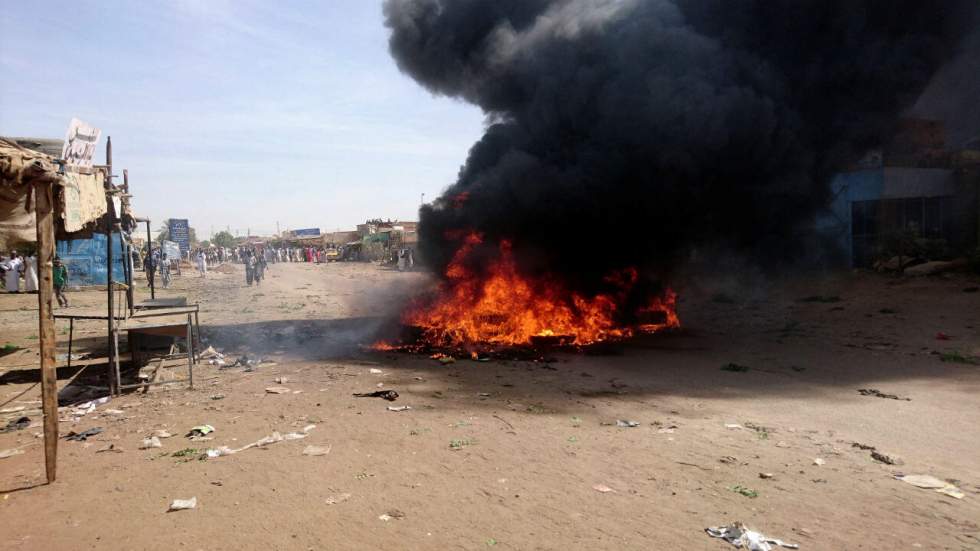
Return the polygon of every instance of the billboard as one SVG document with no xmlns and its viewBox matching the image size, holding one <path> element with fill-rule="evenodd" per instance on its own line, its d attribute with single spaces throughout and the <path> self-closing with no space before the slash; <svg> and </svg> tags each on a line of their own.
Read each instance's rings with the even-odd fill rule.
<svg viewBox="0 0 980 551">
<path fill-rule="evenodd" d="M 67 164 L 82 167 L 91 167 L 94 155 L 101 131 L 74 117 L 70 123 L 62 150 L 62 158 Z"/>
<path fill-rule="evenodd" d="M 320 228 L 307 228 L 303 229 L 292 230 L 293 237 L 316 237 L 321 235 Z"/>
<path fill-rule="evenodd" d="M 187 253 L 190 249 L 190 245 L 189 224 L 187 219 L 169 219 L 168 230 L 170 240 L 178 244 L 179 248 L 182 253 Z"/>
<path fill-rule="evenodd" d="M 72 287 L 100 285 L 105 285 L 107 269 L 106 264 L 106 234 L 93 233 L 91 238 L 81 239 L 58 240 L 56 246 L 56 254 L 64 263 L 68 271 L 68 277 L 67 286 Z M 119 233 L 113 233 L 112 239 L 113 251 L 113 282 L 125 282 L 124 255 Z"/>
</svg>

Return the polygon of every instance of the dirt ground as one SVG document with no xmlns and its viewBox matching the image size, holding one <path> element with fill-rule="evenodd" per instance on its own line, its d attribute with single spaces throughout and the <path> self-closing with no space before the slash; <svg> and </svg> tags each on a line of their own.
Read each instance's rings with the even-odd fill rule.
<svg viewBox="0 0 980 551">
<path fill-rule="evenodd" d="M 0 460 L 0 548 L 5 549 L 524 549 L 732 549 L 727 543 L 707 537 L 704 528 L 738 521 L 807 550 L 979 549 L 980 541 L 980 366 L 969 361 L 980 354 L 980 293 L 963 291 L 980 284 L 976 276 L 900 279 L 871 274 L 845 274 L 744 289 L 680 289 L 683 330 L 622 343 L 597 355 L 566 352 L 542 362 L 461 360 L 445 366 L 424 356 L 364 351 L 358 347 L 426 276 L 347 264 L 273 264 L 262 287 L 245 287 L 241 266 L 227 266 L 203 279 L 186 274 L 161 296 L 185 296 L 202 304 L 201 323 L 209 343 L 233 359 L 247 352 L 270 361 L 249 372 L 203 364 L 195 370 L 195 390 L 177 384 L 117 398 L 81 417 L 62 413 L 61 433 L 103 427 L 104 431 L 85 442 L 59 441 L 58 482 L 45 486 L 36 365 L 36 296 L 0 296 L 0 341 L 25 348 L 0 358 L 0 410 L 25 409 L 0 414 L 0 425 L 27 414 L 33 426 L 0 435 L 0 450 L 19 449 L 25 453 Z M 266 436 L 301 431 L 310 424 L 307 436 L 206 460 L 172 455 L 187 448 L 241 447 Z M 933 475 L 952 482 L 965 494 L 962 500 L 895 480 L 896 473 Z M 60 384 L 87 390 L 104 368 L 95 363 L 84 369 L 59 370 Z M 81 351 L 102 347 L 103 323 L 76 327 Z M 102 307 L 103 293 L 71 292 L 72 309 Z M 139 450 L 143 438 L 162 428 L 174 434 L 155 449 Z M 192 426 L 214 425 L 213 440 L 195 442 L 183 436 Z M 351 396 L 381 388 L 399 392 L 396 402 Z M 882 464 L 855 443 L 900 458 L 901 465 Z M 167 513 L 171 501 L 196 497 L 197 509 Z M 861 395 L 857 389 L 876 389 L 908 401 Z M 303 455 L 310 445 L 330 449 L 326 456 Z M 636 427 L 616 427 L 616 420 L 636 421 Z M 288 387 L 284 394 L 267 393 L 266 388 Z"/>
</svg>

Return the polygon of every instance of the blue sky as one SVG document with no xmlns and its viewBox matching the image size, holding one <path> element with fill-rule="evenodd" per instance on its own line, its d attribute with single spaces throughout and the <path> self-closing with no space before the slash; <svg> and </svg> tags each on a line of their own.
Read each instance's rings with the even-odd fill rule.
<svg viewBox="0 0 980 551">
<path fill-rule="evenodd" d="M 112 136 L 115 173 L 128 167 L 136 212 L 157 222 L 166 218 L 188 218 L 202 238 L 223 228 L 266 235 L 280 228 L 322 227 L 325 231 L 350 228 L 370 217 L 416 219 L 420 193 L 429 201 L 454 179 L 467 151 L 483 130 L 483 117 L 478 108 L 444 97 L 434 97 L 400 72 L 389 55 L 379 0 L 283 1 L 221 0 L 141 2 L 114 0 L 5 2 L 0 14 L 0 135 L 63 138 L 71 117 L 82 119 Z"/>
</svg>

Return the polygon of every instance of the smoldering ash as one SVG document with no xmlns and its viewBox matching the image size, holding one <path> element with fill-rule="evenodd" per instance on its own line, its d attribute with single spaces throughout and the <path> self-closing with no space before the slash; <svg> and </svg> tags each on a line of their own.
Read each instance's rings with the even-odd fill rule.
<svg viewBox="0 0 980 551">
<path fill-rule="evenodd" d="M 637 270 L 639 295 L 661 292 L 675 267 L 703 247 L 731 249 L 765 263 L 788 259 L 828 196 L 828 176 L 884 140 L 904 108 L 912 102 L 978 19 L 975 0 L 482 0 L 387 0 L 383 9 L 390 35 L 390 50 L 399 67 L 431 92 L 471 102 L 484 110 L 488 124 L 482 138 L 473 146 L 457 178 L 436 201 L 421 208 L 421 255 L 451 283 L 453 269 L 475 274 L 494 272 L 502 243 L 522 276 L 556 281 L 570 293 L 592 296 L 616 291 L 623 270 Z"/>
</svg>

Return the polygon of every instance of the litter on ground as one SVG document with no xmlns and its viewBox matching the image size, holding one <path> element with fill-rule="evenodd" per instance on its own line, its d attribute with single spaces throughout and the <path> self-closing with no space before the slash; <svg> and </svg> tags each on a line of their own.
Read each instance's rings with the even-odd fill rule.
<svg viewBox="0 0 980 551">
<path fill-rule="evenodd" d="M 722 539 L 739 549 L 745 549 L 749 551 L 772 551 L 773 545 L 791 549 L 798 549 L 799 545 L 768 537 L 757 531 L 749 530 L 742 522 L 735 522 L 726 526 L 705 528 L 705 532 L 711 537 Z"/>
</svg>

